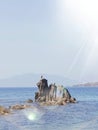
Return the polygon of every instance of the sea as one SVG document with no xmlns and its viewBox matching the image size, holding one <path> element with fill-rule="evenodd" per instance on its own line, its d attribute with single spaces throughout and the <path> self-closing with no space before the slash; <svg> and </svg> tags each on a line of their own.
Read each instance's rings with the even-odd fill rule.
<svg viewBox="0 0 98 130">
<path fill-rule="evenodd" d="M 63 106 L 41 106 L 37 103 L 31 103 L 32 108 L 30 108 L 22 110 L 18 110 L 12 111 L 12 113 L 8 115 L 4 116 L 0 116 L 0 130 L 98 130 L 98 87 L 73 87 L 75 88 L 68 87 L 69 92 L 70 92 L 73 98 L 74 96 L 77 100 L 77 103 L 68 104 Z M 25 104 L 28 99 L 30 99 L 34 100 L 34 94 L 37 90 L 38 91 L 36 87 L 32 87 L 32 88 L 27 87 L 25 88 L 0 88 L 0 105 L 8 108 L 10 106 L 18 104 Z"/>
</svg>

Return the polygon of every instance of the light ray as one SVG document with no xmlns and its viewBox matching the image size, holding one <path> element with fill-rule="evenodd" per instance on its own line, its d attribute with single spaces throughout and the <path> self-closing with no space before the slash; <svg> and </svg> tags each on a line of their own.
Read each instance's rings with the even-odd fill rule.
<svg viewBox="0 0 98 130">
<path fill-rule="evenodd" d="M 67 74 L 68 74 L 67 77 L 70 77 L 68 76 L 72 73 L 71 72 L 74 68 L 79 60 L 80 56 L 80 55 L 83 51 L 84 47 L 85 49 L 86 43 L 84 42 L 80 47 L 79 51 L 77 51 L 76 55 L 73 60 L 70 66 L 69 67 Z"/>
<path fill-rule="evenodd" d="M 81 74 L 80 77 L 79 81 L 82 81 L 83 79 L 84 76 L 85 78 L 86 73 L 90 71 L 91 67 L 92 69 L 96 63 L 96 61 L 98 58 L 98 51 L 97 53 L 98 49 L 98 40 L 95 40 L 95 43 L 94 41 L 89 52 L 88 56 L 87 56 L 85 64 Z"/>
</svg>

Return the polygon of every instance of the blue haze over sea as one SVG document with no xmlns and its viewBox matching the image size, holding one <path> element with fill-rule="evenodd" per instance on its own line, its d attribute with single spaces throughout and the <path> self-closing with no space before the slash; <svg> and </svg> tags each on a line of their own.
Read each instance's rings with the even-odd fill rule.
<svg viewBox="0 0 98 130">
<path fill-rule="evenodd" d="M 32 109 L 22 110 L 16 111 L 11 114 L 7 116 L 0 116 L 0 130 L 56 130 L 98 130 L 98 88 L 92 87 L 85 87 L 80 88 L 78 87 L 76 88 L 68 88 L 72 96 L 76 98 L 78 102 L 79 103 L 73 104 L 68 104 L 64 106 L 50 106 L 46 107 L 39 106 L 39 105 L 34 103 L 32 104 L 33 108 Z M 25 101 L 29 99 L 34 99 L 34 94 L 36 90 L 37 92 L 37 88 L 33 88 L 26 87 L 28 88 L 0 88 L 0 105 L 7 107 L 18 104 L 25 104 Z M 34 113 L 35 114 L 35 118 L 32 120 L 30 120 L 30 113 Z"/>
</svg>

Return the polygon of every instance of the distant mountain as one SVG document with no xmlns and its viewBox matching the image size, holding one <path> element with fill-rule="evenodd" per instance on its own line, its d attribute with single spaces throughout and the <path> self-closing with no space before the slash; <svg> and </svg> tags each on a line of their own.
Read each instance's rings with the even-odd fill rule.
<svg viewBox="0 0 98 130">
<path fill-rule="evenodd" d="M 98 82 L 90 82 L 82 84 L 72 85 L 75 87 L 98 87 Z"/>
<path fill-rule="evenodd" d="M 40 79 L 41 74 L 25 74 L 23 75 L 19 75 L 6 79 L 4 79 L 0 80 L 0 87 L 32 87 L 36 86 L 36 84 Z M 45 78 L 48 79 L 48 84 L 52 83 L 61 84 L 65 86 L 69 86 L 74 84 L 77 83 L 76 81 L 69 79 L 66 78 L 61 76 L 53 75 L 44 74 Z"/>
</svg>

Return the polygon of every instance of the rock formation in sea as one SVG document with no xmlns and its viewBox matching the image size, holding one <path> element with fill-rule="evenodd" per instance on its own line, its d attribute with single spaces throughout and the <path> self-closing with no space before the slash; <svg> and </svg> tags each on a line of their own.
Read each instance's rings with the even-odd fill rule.
<svg viewBox="0 0 98 130">
<path fill-rule="evenodd" d="M 76 101 L 76 99 L 72 97 L 70 93 L 67 88 L 64 88 L 63 85 L 58 85 L 58 86 L 54 83 L 55 84 L 50 84 L 48 87 L 48 83 L 46 79 L 41 79 L 37 84 L 38 88 L 38 92 L 35 92 L 35 102 L 38 102 L 42 105 L 66 105 L 68 103 L 75 103 Z"/>
<path fill-rule="evenodd" d="M 35 92 L 35 101 L 31 100 L 33 99 L 27 99 L 29 100 L 25 101 L 25 104 L 18 104 L 10 106 L 7 108 L 6 108 L 2 106 L 0 106 L 0 115 L 7 115 L 14 112 L 14 111 L 19 110 L 32 108 L 33 110 L 33 104 L 37 103 L 38 104 L 42 106 L 48 106 L 61 105 L 65 105 L 69 103 L 76 103 L 76 99 L 72 97 L 70 93 L 67 88 L 64 88 L 63 85 L 58 85 L 58 86 L 54 83 L 55 84 L 50 84 L 48 87 L 48 83 L 46 79 L 41 79 L 37 84 L 38 88 L 38 92 Z"/>
</svg>

